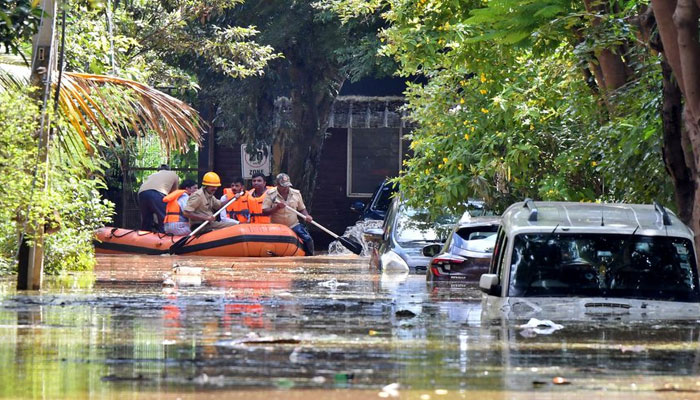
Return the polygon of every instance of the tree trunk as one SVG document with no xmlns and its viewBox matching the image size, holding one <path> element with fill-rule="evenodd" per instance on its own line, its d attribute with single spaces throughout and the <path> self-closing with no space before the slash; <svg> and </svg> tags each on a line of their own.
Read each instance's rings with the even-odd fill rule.
<svg viewBox="0 0 700 400">
<path fill-rule="evenodd" d="M 681 143 L 684 147 L 684 161 L 690 171 L 693 191 L 692 205 L 682 204 L 683 208 L 679 207 L 679 211 L 683 216 L 684 220 L 695 233 L 696 249 L 700 247 L 700 197 L 698 169 L 700 165 L 700 77 L 698 73 L 700 69 L 700 43 L 698 39 L 700 8 L 697 0 L 652 0 L 652 4 L 665 55 L 677 81 L 684 100 L 683 117 L 684 122 Z M 675 188 L 677 195 L 690 197 L 688 185 L 681 185 Z M 666 164 L 678 163 L 678 160 L 666 160 Z M 676 151 L 666 157 L 679 157 Z M 687 214 L 688 207 L 692 210 L 688 218 Z M 674 169 L 671 177 L 676 178 Z"/>
<path fill-rule="evenodd" d="M 283 135 L 278 139 L 283 142 L 274 147 L 284 152 L 281 156 L 279 165 L 274 166 L 276 171 L 288 173 L 295 187 L 301 191 L 307 207 L 311 209 L 312 198 L 324 141 L 332 104 L 343 81 L 337 74 L 333 78 L 321 77 L 299 65 L 292 65 L 289 74 L 295 84 L 291 91 L 291 115 L 293 130 L 289 135 Z"/>
<path fill-rule="evenodd" d="M 612 91 L 621 87 L 627 82 L 628 76 L 628 69 L 620 54 L 619 46 L 613 49 L 602 49 L 595 52 L 595 57 L 597 58 L 600 68 L 600 74 L 596 74 L 599 86 L 607 91 Z M 607 1 L 597 2 L 590 0 L 584 0 L 584 4 L 587 12 L 594 14 L 602 14 L 608 12 L 608 6 Z M 600 17 L 593 17 L 592 24 L 595 27 L 600 25 Z"/>
<path fill-rule="evenodd" d="M 663 78 L 663 99 L 662 110 L 663 138 L 663 157 L 666 168 L 673 181 L 675 201 L 678 212 L 679 218 L 686 223 L 691 222 L 696 187 L 694 177 L 696 173 L 694 166 L 691 147 L 686 135 L 685 139 L 682 118 L 682 97 L 680 89 L 672 77 L 671 67 L 665 58 L 661 62 Z"/>
</svg>

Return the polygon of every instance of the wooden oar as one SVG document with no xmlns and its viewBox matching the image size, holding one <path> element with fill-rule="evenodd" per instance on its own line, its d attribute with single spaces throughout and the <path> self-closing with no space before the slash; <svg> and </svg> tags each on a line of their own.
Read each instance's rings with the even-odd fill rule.
<svg viewBox="0 0 700 400">
<path fill-rule="evenodd" d="M 345 247 L 356 255 L 360 255 L 362 251 L 362 246 L 358 243 L 354 242 L 347 238 L 338 235 L 316 222 L 312 220 L 311 223 L 333 237 L 341 243 Z M 305 218 L 303 214 L 296 210 L 285 204 L 285 207 L 295 213 L 300 217 Z"/>
<path fill-rule="evenodd" d="M 208 224 L 211 221 L 207 220 L 201 224 L 193 231 L 188 235 L 182 238 L 176 242 L 170 247 L 169 252 L 170 254 L 174 254 L 176 250 L 184 246 L 188 240 L 192 237 Z M 234 196 L 231 200 L 230 200 L 221 208 L 213 214 L 214 218 L 224 210 L 238 198 Z"/>
</svg>

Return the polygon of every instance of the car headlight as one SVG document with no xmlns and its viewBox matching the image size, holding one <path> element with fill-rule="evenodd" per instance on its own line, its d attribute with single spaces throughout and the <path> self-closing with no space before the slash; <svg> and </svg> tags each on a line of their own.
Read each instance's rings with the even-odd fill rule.
<svg viewBox="0 0 700 400">
<path fill-rule="evenodd" d="M 384 271 L 409 271 L 409 267 L 407 263 L 396 253 L 392 251 L 388 251 L 380 256 L 381 266 Z"/>
</svg>

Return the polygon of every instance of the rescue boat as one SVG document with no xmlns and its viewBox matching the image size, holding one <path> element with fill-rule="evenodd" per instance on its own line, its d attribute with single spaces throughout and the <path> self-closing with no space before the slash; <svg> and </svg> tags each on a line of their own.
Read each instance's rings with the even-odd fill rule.
<svg viewBox="0 0 700 400">
<path fill-rule="evenodd" d="M 287 256 L 305 256 L 302 243 L 295 233 L 287 226 L 276 224 L 240 224 L 235 226 L 219 229 L 195 236 L 188 240 L 185 245 L 176 249 L 175 254 L 227 257 L 264 257 Z M 147 231 L 143 231 L 109 227 L 105 227 L 97 230 L 94 242 L 96 253 L 107 254 L 138 254 L 155 255 L 168 254 L 172 245 L 183 237 Z"/>
</svg>

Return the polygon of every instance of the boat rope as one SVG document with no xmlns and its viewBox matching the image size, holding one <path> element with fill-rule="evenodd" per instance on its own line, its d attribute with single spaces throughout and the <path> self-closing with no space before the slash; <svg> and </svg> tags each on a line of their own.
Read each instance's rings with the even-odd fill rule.
<svg viewBox="0 0 700 400">
<path fill-rule="evenodd" d="M 110 229 L 109 237 L 110 239 L 115 238 L 121 238 L 129 235 L 133 233 L 140 237 L 145 236 L 152 234 L 156 234 L 159 240 L 168 237 L 173 244 L 175 241 L 174 239 L 175 235 L 168 233 L 153 232 L 149 231 L 144 231 L 132 229 L 124 230 L 126 231 L 122 234 L 115 233 L 123 228 L 113 227 L 115 228 Z"/>
</svg>

